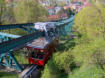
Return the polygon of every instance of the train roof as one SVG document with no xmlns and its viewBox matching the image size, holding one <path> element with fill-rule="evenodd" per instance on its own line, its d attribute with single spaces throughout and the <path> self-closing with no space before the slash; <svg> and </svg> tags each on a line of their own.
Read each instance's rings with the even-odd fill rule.
<svg viewBox="0 0 105 78">
<path fill-rule="evenodd" d="M 46 38 L 44 37 L 39 37 L 39 38 L 32 41 L 31 43 L 27 44 L 27 46 L 34 48 L 45 49 L 54 39 L 50 41 L 46 40 Z"/>
<path fill-rule="evenodd" d="M 48 40 L 48 39 L 45 38 L 47 37 L 40 37 L 27 44 L 27 46 L 34 48 L 44 49 L 45 48 L 57 37 L 52 37 L 52 38 Z M 47 31 L 51 28 L 55 28 L 56 26 L 55 27 L 55 22 L 39 22 L 35 23 L 35 24 L 34 28 L 38 30 Z"/>
</svg>

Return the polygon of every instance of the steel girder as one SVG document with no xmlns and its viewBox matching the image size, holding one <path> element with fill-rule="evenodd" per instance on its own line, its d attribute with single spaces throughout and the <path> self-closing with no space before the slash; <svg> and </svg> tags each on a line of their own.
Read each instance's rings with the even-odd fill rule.
<svg viewBox="0 0 105 78">
<path fill-rule="evenodd" d="M 5 66 L 7 66 L 15 69 L 19 71 L 22 71 L 22 68 L 17 61 L 12 53 L 14 52 L 7 52 L 9 53 L 0 54 L 0 65 Z"/>
<path fill-rule="evenodd" d="M 24 36 L 20 37 L 16 39 L 14 39 L 1 43 L 0 44 L 0 54 L 4 53 L 8 53 L 9 51 L 13 50 L 18 47 L 26 45 L 29 41 L 30 42 L 35 39 L 39 37 L 39 35 L 40 37 L 42 32 L 34 32 L 34 33 Z"/>
<path fill-rule="evenodd" d="M 12 29 L 21 28 L 22 26 L 29 27 L 34 26 L 34 23 L 28 23 L 24 24 L 17 24 L 5 25 L 0 25 L 0 30 L 5 30 Z"/>
</svg>

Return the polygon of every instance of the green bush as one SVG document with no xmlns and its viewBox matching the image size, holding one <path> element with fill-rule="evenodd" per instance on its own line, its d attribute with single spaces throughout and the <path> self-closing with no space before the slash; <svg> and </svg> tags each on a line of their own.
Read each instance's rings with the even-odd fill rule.
<svg viewBox="0 0 105 78">
<path fill-rule="evenodd" d="M 15 73 L 4 72 L 0 71 L 0 78 L 19 78 L 19 76 Z"/>
<path fill-rule="evenodd" d="M 105 47 L 105 41 L 100 39 L 101 40 L 96 40 L 90 43 L 85 43 L 77 45 L 76 45 L 72 51 L 72 53 L 75 58 L 75 62 L 81 63 L 88 62 L 92 59 L 89 57 L 93 57 L 92 56 L 95 52 L 103 47 Z M 101 50 L 100 53 L 102 52 Z"/>
<path fill-rule="evenodd" d="M 91 65 L 90 67 L 86 66 L 85 67 L 81 67 L 81 68 L 74 71 L 73 73 L 69 75 L 69 78 L 104 78 L 105 77 L 105 73 L 104 70 L 101 69 Z"/>
</svg>

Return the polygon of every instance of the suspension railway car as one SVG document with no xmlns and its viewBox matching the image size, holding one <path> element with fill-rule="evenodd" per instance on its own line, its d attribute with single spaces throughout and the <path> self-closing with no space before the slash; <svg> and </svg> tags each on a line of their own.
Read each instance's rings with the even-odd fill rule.
<svg viewBox="0 0 105 78">
<path fill-rule="evenodd" d="M 31 42 L 26 46 L 29 52 L 28 56 L 28 60 L 30 64 L 36 64 L 40 66 L 44 66 L 44 65 L 55 50 L 57 48 L 58 44 L 58 36 L 56 28 L 55 23 L 51 22 L 41 23 L 43 22 L 38 22 L 37 24 L 36 22 L 34 28 L 43 32 L 41 37 L 40 37 L 36 39 Z"/>
</svg>

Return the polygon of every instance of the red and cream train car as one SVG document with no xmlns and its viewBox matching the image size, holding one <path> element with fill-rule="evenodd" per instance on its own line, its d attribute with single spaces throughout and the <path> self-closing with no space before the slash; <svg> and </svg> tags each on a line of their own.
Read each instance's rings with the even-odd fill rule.
<svg viewBox="0 0 105 78">
<path fill-rule="evenodd" d="M 58 44 L 58 38 L 56 30 L 55 24 L 51 22 L 46 22 L 48 23 L 36 23 L 35 26 L 36 29 L 43 31 L 43 36 L 40 37 L 36 39 L 31 42 L 26 46 L 29 51 L 28 60 L 30 64 L 36 64 L 40 66 L 44 66 L 44 65 L 55 50 L 57 48 Z"/>
</svg>

